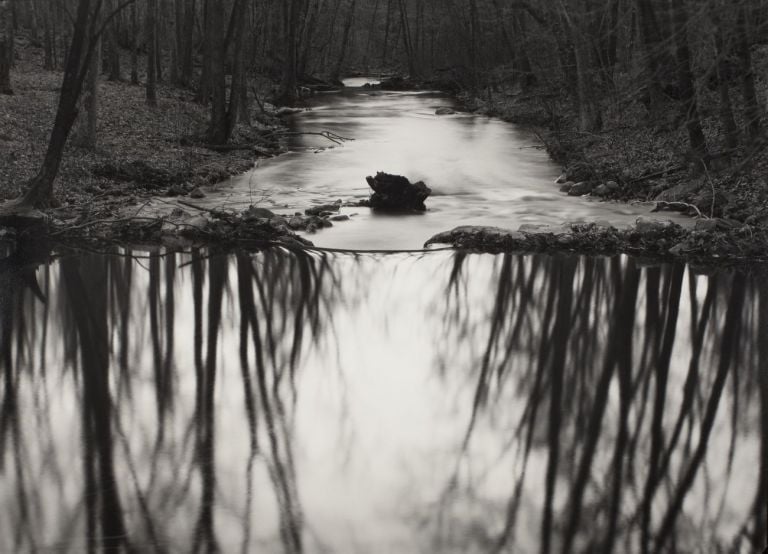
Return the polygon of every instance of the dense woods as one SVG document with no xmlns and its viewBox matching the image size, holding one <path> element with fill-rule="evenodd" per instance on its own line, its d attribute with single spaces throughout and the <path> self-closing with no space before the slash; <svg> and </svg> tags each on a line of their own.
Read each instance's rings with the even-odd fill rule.
<svg viewBox="0 0 768 554">
<path fill-rule="evenodd" d="M 208 125 L 199 132 L 199 142 L 214 145 L 227 144 L 237 123 L 248 124 L 265 101 L 293 105 L 307 95 L 337 85 L 339 77 L 352 72 L 407 76 L 406 86 L 429 85 L 452 91 L 467 91 L 481 103 L 545 125 L 556 132 L 549 149 L 566 164 L 586 155 L 572 144 L 574 136 L 640 126 L 658 142 L 659 133 L 671 136 L 666 145 L 687 167 L 701 171 L 737 166 L 740 170 L 763 148 L 766 73 L 764 49 L 768 5 L 761 0 L 575 0 L 547 3 L 499 0 L 76 0 L 3 0 L 0 4 L 0 92 L 13 93 L 14 34 L 24 36 L 43 49 L 42 65 L 65 70 L 59 103 L 47 153 L 23 200 L 26 205 L 47 206 L 64 147 L 77 117 L 89 120 L 79 125 L 80 145 L 96 147 L 99 80 L 129 80 L 146 88 L 146 104 L 157 106 L 158 84 L 188 88 L 209 111 Z M 674 141 L 678 129 L 685 129 L 686 147 Z M 272 88 L 255 87 L 256 80 L 268 78 Z"/>
</svg>

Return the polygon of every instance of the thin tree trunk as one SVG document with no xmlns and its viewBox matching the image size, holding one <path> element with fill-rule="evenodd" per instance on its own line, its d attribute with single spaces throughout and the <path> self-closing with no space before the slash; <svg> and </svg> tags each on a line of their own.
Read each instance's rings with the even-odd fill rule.
<svg viewBox="0 0 768 554">
<path fill-rule="evenodd" d="M 165 0 L 152 0 L 155 4 L 155 25 L 154 29 L 155 37 L 154 51 L 156 79 L 158 83 L 164 83 L 163 62 L 163 50 L 162 46 L 165 38 L 167 37 L 166 28 L 166 22 L 164 10 Z"/>
<path fill-rule="evenodd" d="M 184 2 L 181 0 L 168 0 L 172 2 L 174 27 L 173 44 L 175 55 L 174 69 L 172 65 L 172 82 L 183 85 L 181 64 L 182 65 L 184 46 L 184 38 L 183 34 L 184 24 Z"/>
<path fill-rule="evenodd" d="M 408 17 L 406 0 L 398 0 L 401 20 L 401 30 L 403 37 L 403 41 L 406 53 L 410 77 L 414 79 L 417 75 L 415 56 L 413 49 Z"/>
<path fill-rule="evenodd" d="M 705 159 L 707 151 L 706 140 L 702 128 L 699 113 L 697 96 L 691 62 L 691 57 L 688 36 L 688 26 L 689 22 L 688 15 L 684 0 L 672 0 L 673 14 L 674 34 L 677 53 L 679 85 L 682 99 L 685 120 L 692 152 L 701 162 Z"/>
<path fill-rule="evenodd" d="M 225 132 L 223 143 L 228 141 L 236 124 L 240 117 L 240 112 L 247 110 L 247 103 L 242 102 L 244 89 L 247 96 L 244 56 L 244 43 L 245 17 L 248 0 L 238 0 L 234 4 L 230 22 L 234 27 L 233 38 L 233 46 L 232 77 L 230 87 L 229 102 L 226 115 L 226 127 Z"/>
<path fill-rule="evenodd" d="M 224 18 L 220 5 L 212 0 L 208 0 L 205 13 L 206 23 L 206 47 L 209 51 L 210 61 L 209 76 L 211 89 L 211 117 L 207 134 L 210 142 L 214 144 L 224 144 L 227 140 L 227 132 L 228 124 L 227 117 L 225 68 L 226 58 Z M 238 6 L 243 0 L 236 0 L 233 10 L 233 15 Z"/>
<path fill-rule="evenodd" d="M 381 61 L 382 65 L 385 65 L 387 57 L 390 32 L 392 15 L 392 4 L 393 0 L 388 0 L 386 11 L 385 25 L 384 36 Z"/>
<path fill-rule="evenodd" d="M 117 38 L 118 38 L 118 29 L 116 21 L 113 20 L 106 31 L 107 58 L 108 70 L 108 80 L 113 81 L 119 81 L 122 79 L 121 72 L 120 55 Z M 110 12 L 115 8 L 115 0 L 109 0 L 107 3 Z"/>
<path fill-rule="evenodd" d="M 148 0 L 147 4 L 146 25 L 146 38 L 148 46 L 147 65 L 146 100 L 147 104 L 153 107 L 157 106 L 157 92 L 156 88 L 157 82 L 157 23 L 156 19 L 157 11 L 157 0 Z"/>
<path fill-rule="evenodd" d="M 731 99 L 729 89 L 729 84 L 727 74 L 727 59 L 728 49 L 725 44 L 722 28 L 722 23 L 717 13 L 713 13 L 712 19 L 714 26 L 714 38 L 716 50 L 717 61 L 716 72 L 720 99 L 719 114 L 722 128 L 725 134 L 727 149 L 732 150 L 738 146 L 739 139 L 737 126 L 735 122 Z"/>
<path fill-rule="evenodd" d="M 479 73 L 478 36 L 480 32 L 479 27 L 479 17 L 477 4 L 477 0 L 469 0 L 469 13 L 470 35 L 470 45 L 469 43 L 470 58 L 471 84 L 473 88 L 479 87 Z"/>
<path fill-rule="evenodd" d="M 283 65 L 283 75 L 281 97 L 282 102 L 288 104 L 292 104 L 296 101 L 298 80 L 297 69 L 297 29 L 299 21 L 300 9 L 300 0 L 286 0 L 284 7 L 284 19 L 283 32 L 285 48 L 285 57 Z"/>
<path fill-rule="evenodd" d="M 10 72 L 13 61 L 13 53 L 14 31 L 12 12 L 12 5 L 10 0 L 0 0 L 0 94 L 13 95 L 13 90 L 11 84 Z"/>
<path fill-rule="evenodd" d="M 744 101 L 744 115 L 748 136 L 752 146 L 762 137 L 761 115 L 757 97 L 749 38 L 747 27 L 747 9 L 742 0 L 737 17 L 736 35 L 738 42 L 738 56 L 741 63 L 742 83 L 742 90 Z"/>
<path fill-rule="evenodd" d="M 375 2 L 370 24 L 369 29 L 368 37 L 366 41 L 365 49 L 363 55 L 363 67 L 367 73 L 368 68 L 368 64 L 370 49 L 376 23 L 376 19 L 378 15 L 380 0 L 375 0 Z"/>
<path fill-rule="evenodd" d="M 135 85 L 139 85 L 138 68 L 138 17 L 136 3 L 134 2 L 131 6 L 131 25 L 132 29 L 131 48 L 131 83 Z"/>
<path fill-rule="evenodd" d="M 637 0 L 637 13 L 639 30 L 644 45 L 646 65 L 649 109 L 652 114 L 657 114 L 662 102 L 662 96 L 661 73 L 663 64 L 662 57 L 662 36 L 659 30 L 657 19 L 650 0 Z"/>
<path fill-rule="evenodd" d="M 617 59 L 619 16 L 620 0 L 610 0 L 601 22 L 601 28 L 598 36 L 602 37 L 601 44 L 601 52 L 603 67 L 603 71 L 607 80 L 612 81 L 615 70 Z"/>
<path fill-rule="evenodd" d="M 591 56 L 587 42 L 586 26 L 584 20 L 586 16 L 586 8 L 580 0 L 574 0 L 571 4 L 571 15 L 565 15 L 571 31 L 574 55 L 576 66 L 576 77 L 579 117 L 579 127 L 582 132 L 593 132 L 599 129 L 600 125 L 599 114 L 593 83 Z"/>
<path fill-rule="evenodd" d="M 194 25 L 196 6 L 196 0 L 188 0 L 185 10 L 182 35 L 183 39 L 181 70 L 181 82 L 187 86 L 192 83 L 193 75 L 193 45 Z"/>
<path fill-rule="evenodd" d="M 81 100 L 82 110 L 79 111 L 75 134 L 75 141 L 78 146 L 91 150 L 95 148 L 97 143 L 98 101 L 98 87 L 100 63 L 100 49 L 97 45 L 91 59 L 90 64 L 86 78 L 84 93 Z"/>
<path fill-rule="evenodd" d="M 346 20 L 338 59 L 332 74 L 332 80 L 338 81 L 346 55 L 350 36 L 350 32 L 352 27 L 357 0 L 352 0 L 349 9 L 348 15 Z"/>
<path fill-rule="evenodd" d="M 44 41 L 44 63 L 43 68 L 46 70 L 53 70 L 55 67 L 55 37 L 53 31 L 51 9 L 50 5 L 46 2 L 43 8 Z"/>
<path fill-rule="evenodd" d="M 312 44 L 317 28 L 317 22 L 319 15 L 321 3 L 319 1 L 314 4 L 314 9 L 309 15 L 306 22 L 304 36 L 302 52 L 299 63 L 298 74 L 301 75 L 307 75 L 307 69 L 309 65 L 309 60 L 312 48 Z"/>
<path fill-rule="evenodd" d="M 517 56 L 520 62 L 520 71 L 522 74 L 522 83 L 523 87 L 530 87 L 535 86 L 537 82 L 537 78 L 534 71 L 523 39 L 518 47 Z M 521 13 L 513 18 L 515 34 L 525 38 L 527 34 L 526 13 Z"/>
</svg>

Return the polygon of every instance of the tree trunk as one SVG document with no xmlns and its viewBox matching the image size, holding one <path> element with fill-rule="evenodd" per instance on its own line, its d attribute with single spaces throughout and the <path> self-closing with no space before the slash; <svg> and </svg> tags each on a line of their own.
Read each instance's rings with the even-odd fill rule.
<svg viewBox="0 0 768 554">
<path fill-rule="evenodd" d="M 352 0 L 349 9 L 345 25 L 338 59 L 334 69 L 331 75 L 332 79 L 338 81 L 346 55 L 350 36 L 350 32 L 352 27 L 357 0 Z"/>
<path fill-rule="evenodd" d="M 13 90 L 11 84 L 10 72 L 13 61 L 13 52 L 14 30 L 12 12 L 12 6 L 10 0 L 0 0 L 0 94 L 13 95 Z"/>
<path fill-rule="evenodd" d="M 209 4 L 215 0 L 203 0 L 202 13 L 203 27 L 202 31 L 203 43 L 203 62 L 200 80 L 197 95 L 197 101 L 203 105 L 207 105 L 209 101 L 211 93 L 211 69 L 212 65 L 211 50 L 211 46 L 208 40 L 210 22 L 207 15 L 209 10 Z"/>
<path fill-rule="evenodd" d="M 48 207 L 53 200 L 53 185 L 59 169 L 66 143 L 77 115 L 77 104 L 82 90 L 85 74 L 96 45 L 94 38 L 87 35 L 91 13 L 91 0 L 79 0 L 76 19 L 73 29 L 72 42 L 67 55 L 67 60 L 55 119 L 44 161 L 37 175 L 32 179 L 26 192 L 19 203 L 21 207 Z"/>
<path fill-rule="evenodd" d="M 221 7 L 218 2 L 208 0 L 206 7 L 206 30 L 205 43 L 209 53 L 210 65 L 209 81 L 211 89 L 211 117 L 207 133 L 209 142 L 216 144 L 222 144 L 226 143 L 228 136 L 227 130 L 228 126 L 226 99 L 226 79 L 225 75 L 226 53 L 224 31 L 224 19 Z M 233 16 L 242 0 L 236 0 L 233 9 Z"/>
<path fill-rule="evenodd" d="M 756 91 L 751 50 L 747 25 L 747 9 L 743 1 L 738 13 L 736 31 L 738 54 L 741 66 L 742 82 L 742 91 L 744 102 L 744 117 L 750 144 L 754 145 L 762 136 L 761 114 Z"/>
<path fill-rule="evenodd" d="M 690 50 L 688 39 L 688 15 L 684 0 L 673 0 L 672 5 L 675 43 L 677 52 L 679 84 L 683 110 L 691 148 L 698 160 L 703 162 L 706 156 L 707 150 L 706 140 L 702 128 L 699 113 L 697 95 L 692 71 Z"/>
<path fill-rule="evenodd" d="M 183 42 L 181 68 L 181 82 L 188 87 L 192 82 L 193 76 L 193 45 L 194 25 L 196 6 L 196 0 L 187 0 L 185 10 L 183 24 Z"/>
<path fill-rule="evenodd" d="M 132 30 L 131 47 L 131 83 L 135 85 L 139 85 L 138 68 L 138 17 L 136 3 L 134 2 L 131 6 L 131 26 Z"/>
<path fill-rule="evenodd" d="M 637 0 L 637 8 L 638 24 L 645 51 L 649 111 L 653 114 L 657 114 L 663 99 L 662 95 L 661 74 L 663 66 L 662 55 L 663 45 L 657 19 L 650 0 Z"/>
<path fill-rule="evenodd" d="M 523 40 L 518 47 L 517 56 L 519 60 L 520 66 L 519 70 L 522 75 L 522 83 L 523 87 L 531 87 L 537 85 L 537 77 L 533 70 L 532 64 Z M 520 13 L 513 19 L 515 32 L 522 37 L 527 36 L 527 29 L 526 14 Z"/>
<path fill-rule="evenodd" d="M 579 122 L 579 130 L 586 132 L 594 132 L 600 128 L 600 116 L 593 84 L 593 66 L 588 41 L 587 28 L 585 18 L 587 13 L 586 8 L 580 0 L 573 0 L 571 4 L 570 16 L 566 14 L 566 19 L 571 30 L 574 57 L 576 64 L 576 76 Z"/>
<path fill-rule="evenodd" d="M 157 23 L 156 19 L 157 11 L 157 0 L 148 0 L 147 4 L 146 25 L 146 38 L 148 46 L 147 66 L 146 101 L 149 106 L 153 107 L 157 106 L 157 93 L 156 89 L 157 79 Z"/>
<path fill-rule="evenodd" d="M 105 40 L 107 47 L 107 66 L 108 80 L 113 81 L 119 81 L 122 79 L 120 61 L 120 54 L 117 41 L 118 29 L 116 22 L 114 20 L 109 24 L 105 34 Z M 106 3 L 110 13 L 115 9 L 115 0 L 110 0 Z"/>
<path fill-rule="evenodd" d="M 735 121 L 729 89 L 729 84 L 727 72 L 727 58 L 729 49 L 726 45 L 723 35 L 722 24 L 719 15 L 716 11 L 719 7 L 715 7 L 712 17 L 714 28 L 714 38 L 716 50 L 717 61 L 716 72 L 720 101 L 719 112 L 720 120 L 726 140 L 726 145 L 729 150 L 737 148 L 739 142 L 738 131 Z"/>
<path fill-rule="evenodd" d="M 392 12 L 392 4 L 393 0 L 388 0 L 386 11 L 385 26 L 384 36 L 381 62 L 383 66 L 386 62 L 388 51 L 388 46 L 391 26 Z"/>
<path fill-rule="evenodd" d="M 53 70 L 55 67 L 55 37 L 53 31 L 51 8 L 49 4 L 45 1 L 43 9 L 44 41 L 44 61 L 43 68 L 46 70 Z"/>
<path fill-rule="evenodd" d="M 364 52 L 363 53 L 363 65 L 364 71 L 368 72 L 370 47 L 374 33 L 373 31 L 375 28 L 380 2 L 380 0 L 375 0 L 375 2 L 371 18 L 371 22 L 369 27 L 369 31 Z"/>
<path fill-rule="evenodd" d="M 229 97 L 229 104 L 227 108 L 225 135 L 221 144 L 227 143 L 235 126 L 239 119 L 241 111 L 247 111 L 247 102 L 243 102 L 243 90 L 246 90 L 246 100 L 247 98 L 247 90 L 244 85 L 246 81 L 244 57 L 244 37 L 246 8 L 249 0 L 238 0 L 234 3 L 230 23 L 233 27 L 233 45 L 232 76 Z"/>
<path fill-rule="evenodd" d="M 299 20 L 300 8 L 300 0 L 285 0 L 284 9 L 284 18 L 283 33 L 285 49 L 285 57 L 283 65 L 283 74 L 281 96 L 281 101 L 286 104 L 290 105 L 296 102 L 297 96 L 297 86 L 298 82 L 297 67 L 297 29 Z"/>
<path fill-rule="evenodd" d="M 96 147 L 97 139 L 98 107 L 98 87 L 100 63 L 99 49 L 97 45 L 90 62 L 85 85 L 84 93 L 81 100 L 81 110 L 79 110 L 75 132 L 75 141 L 78 146 L 91 150 Z"/>
<path fill-rule="evenodd" d="M 165 0 L 168 4 L 169 40 L 171 47 L 171 59 L 170 78 L 171 82 L 178 85 L 183 84 L 181 80 L 181 61 L 183 45 L 183 39 L 181 35 L 183 24 L 183 9 L 180 0 Z"/>
<path fill-rule="evenodd" d="M 401 30 L 403 37 L 403 42 L 406 53 L 410 76 L 413 80 L 417 75 L 415 55 L 413 48 L 408 17 L 406 0 L 398 0 L 401 20 Z"/>
<path fill-rule="evenodd" d="M 618 33 L 620 0 L 610 0 L 602 18 L 599 35 L 601 38 L 601 57 L 603 73 L 607 81 L 612 82 L 617 61 Z"/>
<path fill-rule="evenodd" d="M 167 36 L 167 30 L 165 27 L 166 22 L 163 9 L 165 4 L 165 0 L 152 0 L 155 5 L 155 25 L 154 29 L 155 37 L 154 51 L 155 63 L 155 73 L 157 83 L 163 83 L 165 78 L 163 71 L 163 49 L 162 47 L 164 40 Z"/>
<path fill-rule="evenodd" d="M 469 0 L 470 45 L 469 43 L 470 56 L 471 86 L 476 89 L 479 85 L 479 73 L 478 36 L 480 32 L 479 27 L 479 17 L 477 4 L 477 0 Z"/>
<path fill-rule="evenodd" d="M 309 14 L 305 29 L 302 52 L 299 63 L 298 72 L 299 75 L 306 75 L 309 64 L 309 60 L 312 48 L 312 44 L 317 28 L 317 22 L 320 10 L 320 2 L 314 3 L 315 9 Z"/>
</svg>

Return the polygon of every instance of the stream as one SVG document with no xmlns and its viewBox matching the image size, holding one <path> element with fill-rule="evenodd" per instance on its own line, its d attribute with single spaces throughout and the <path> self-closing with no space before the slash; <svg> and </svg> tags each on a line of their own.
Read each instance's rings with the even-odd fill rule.
<svg viewBox="0 0 768 554">
<path fill-rule="evenodd" d="M 523 224 L 558 226 L 566 222 L 601 222 L 620 227 L 631 226 L 639 216 L 685 222 L 687 218 L 675 213 L 652 214 L 650 204 L 620 204 L 563 195 L 555 182 L 561 171 L 542 148 L 532 132 L 494 118 L 463 113 L 438 116 L 434 112 L 441 107 L 457 107 L 451 98 L 435 92 L 391 92 L 362 88 L 365 79 L 349 79 L 343 94 L 319 95 L 309 100 L 308 110 L 289 117 L 291 129 L 297 133 L 319 133 L 327 130 L 350 140 L 338 145 L 314 134 L 293 136 L 290 153 L 259 162 L 257 169 L 227 181 L 207 201 L 209 207 L 222 206 L 241 209 L 253 203 L 287 215 L 314 205 L 368 198 L 370 190 L 364 178 L 379 171 L 404 175 L 414 182 L 422 180 L 434 191 L 427 201 L 428 213 L 408 216 L 374 214 L 367 208 L 342 208 L 342 212 L 353 219 L 308 237 L 316 246 L 346 249 L 395 250 L 420 249 L 429 237 L 461 225 L 488 225 L 517 230 Z"/>
<path fill-rule="evenodd" d="M 0 552 L 231 552 L 272 554 L 758 552 L 765 542 L 768 524 L 768 283 L 764 274 L 653 263 L 625 256 L 484 255 L 455 252 L 334 253 L 276 248 L 252 250 L 114 248 L 97 251 L 78 249 L 7 253 L 0 267 Z M 337 96 L 317 97 L 312 110 L 293 116 L 296 129 L 329 129 L 357 140 L 315 153 L 315 136 L 296 136 L 295 153 L 264 162 L 252 172 L 219 187 L 231 205 L 250 204 L 248 181 L 257 183 L 266 202 L 278 211 L 367 195 L 364 176 L 379 169 L 430 181 L 436 191 L 424 216 L 386 217 L 356 207 L 353 219 L 311 236 L 316 245 L 363 250 L 418 249 L 431 234 L 461 224 L 562 223 L 563 218 L 628 223 L 648 209 L 562 197 L 553 182 L 558 172 L 526 132 L 494 119 L 432 114 L 450 100 L 433 94 L 377 93 L 357 88 Z"/>
</svg>

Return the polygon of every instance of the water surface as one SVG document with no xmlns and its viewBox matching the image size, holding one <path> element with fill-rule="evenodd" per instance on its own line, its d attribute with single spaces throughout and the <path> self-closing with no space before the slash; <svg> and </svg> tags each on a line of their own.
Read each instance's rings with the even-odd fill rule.
<svg viewBox="0 0 768 554">
<path fill-rule="evenodd" d="M 768 495 L 768 298 L 764 278 L 726 272 L 698 275 L 682 265 L 643 266 L 633 259 L 470 255 L 446 252 L 417 255 L 321 255 L 275 249 L 262 252 L 61 252 L 42 266 L 19 255 L 0 269 L 0 552 L 262 552 L 266 553 L 751 552 L 765 541 Z"/>
<path fill-rule="evenodd" d="M 327 131 L 352 139 L 339 146 L 317 135 L 296 135 L 290 143 L 293 152 L 268 160 L 260 160 L 257 168 L 220 186 L 224 198 L 214 195 L 208 202 L 239 209 L 253 203 L 284 213 L 294 213 L 314 204 L 367 198 L 370 191 L 364 177 L 380 171 L 405 175 L 412 181 L 423 180 L 433 189 L 426 214 L 407 217 L 372 214 L 367 208 L 343 209 L 353 220 L 309 237 L 318 246 L 358 249 L 406 250 L 420 248 L 431 235 L 462 225 L 492 225 L 516 230 L 521 224 L 560 224 L 568 222 L 598 221 L 620 226 L 630 226 L 640 215 L 649 216 L 651 206 L 599 202 L 588 198 L 572 198 L 560 193 L 554 181 L 561 174 L 532 132 L 494 118 L 465 114 L 439 116 L 434 113 L 438 107 L 453 106 L 453 100 L 435 92 L 388 92 L 362 88 L 363 77 L 346 82 L 350 87 L 341 94 L 326 94 L 310 99 L 309 110 L 288 118 L 294 133 L 319 133 Z M 661 214 L 660 218 L 684 221 L 679 215 Z"/>
</svg>

